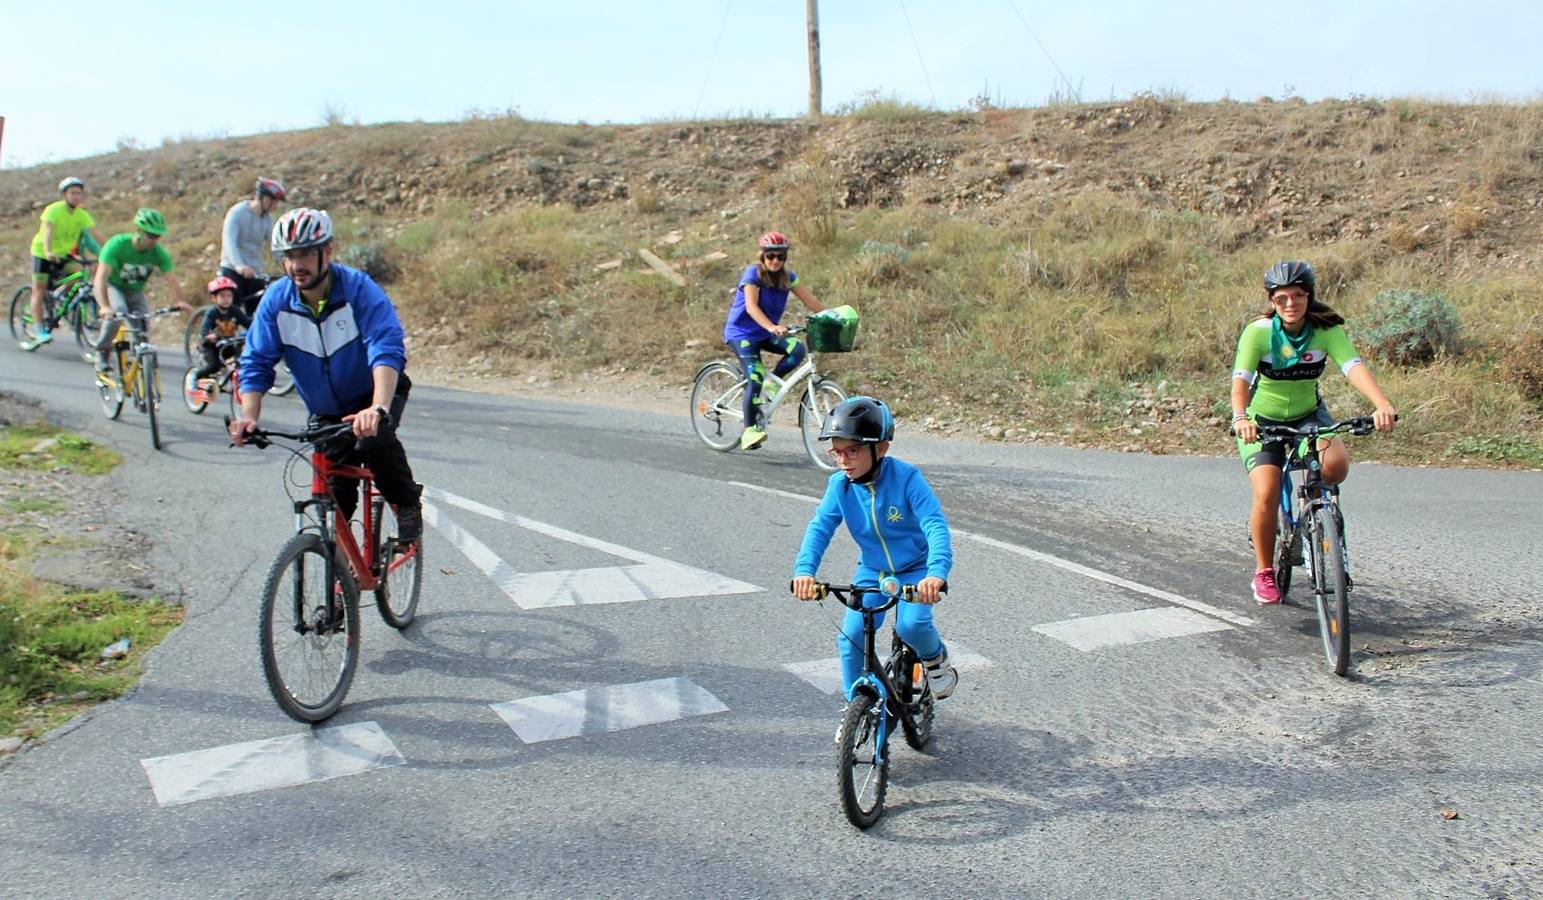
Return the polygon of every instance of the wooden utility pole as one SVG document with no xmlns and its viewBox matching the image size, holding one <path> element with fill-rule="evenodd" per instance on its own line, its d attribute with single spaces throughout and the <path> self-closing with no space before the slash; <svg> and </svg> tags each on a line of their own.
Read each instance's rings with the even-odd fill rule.
<svg viewBox="0 0 1543 900">
<path fill-rule="evenodd" d="M 821 94 L 822 90 L 820 64 L 820 57 L 817 0 L 806 0 L 809 71 L 808 115 L 812 118 L 819 118 L 821 114 Z"/>
</svg>

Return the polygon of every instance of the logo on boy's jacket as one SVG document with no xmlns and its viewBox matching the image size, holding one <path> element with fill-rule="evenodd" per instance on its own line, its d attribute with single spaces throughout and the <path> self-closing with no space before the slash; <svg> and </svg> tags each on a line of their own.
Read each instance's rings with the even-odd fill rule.
<svg viewBox="0 0 1543 900">
<path fill-rule="evenodd" d="M 892 523 L 900 522 L 902 520 L 902 516 L 898 507 L 891 505 L 887 512 L 887 520 Z"/>
</svg>

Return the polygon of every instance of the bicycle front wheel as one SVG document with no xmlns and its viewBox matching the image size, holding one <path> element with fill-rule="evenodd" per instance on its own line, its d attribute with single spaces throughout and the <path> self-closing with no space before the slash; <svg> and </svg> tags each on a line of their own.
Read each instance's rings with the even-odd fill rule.
<svg viewBox="0 0 1543 900">
<path fill-rule="evenodd" d="M 146 411 L 149 418 L 149 425 L 152 445 L 157 451 L 162 448 L 158 416 L 158 409 L 160 396 L 157 359 L 153 353 L 147 353 L 142 357 L 140 372 L 141 385 L 140 392 L 144 398 Z"/>
<path fill-rule="evenodd" d="M 838 405 L 848 399 L 846 392 L 833 380 L 823 378 L 810 385 L 801 399 L 799 410 L 799 423 L 806 452 L 815 465 L 827 471 L 833 471 L 838 467 L 820 444 L 819 436 L 825 417 Z"/>
<path fill-rule="evenodd" d="M 338 710 L 355 674 L 359 657 L 359 628 L 358 591 L 351 573 L 340 558 L 332 568 L 333 577 L 328 580 L 326 549 L 319 535 L 303 532 L 289 539 L 272 565 L 264 585 L 259 624 L 263 674 L 274 700 L 286 714 L 300 722 L 317 723 L 330 717 Z"/>
<path fill-rule="evenodd" d="M 14 294 L 9 307 L 9 325 L 11 338 L 18 343 L 33 340 L 36 335 L 30 307 L 31 286 L 23 285 Z"/>
<path fill-rule="evenodd" d="M 892 649 L 889 666 L 891 682 L 897 689 L 897 700 L 901 707 L 900 717 L 903 734 L 908 745 L 918 751 L 922 751 L 931 740 L 935 713 L 934 698 L 928 686 L 919 657 L 911 648 L 898 641 L 899 647 Z"/>
<path fill-rule="evenodd" d="M 885 749 L 879 746 L 879 722 L 883 713 L 878 699 L 860 692 L 849 702 L 843 718 L 838 749 L 838 785 L 843 812 L 854 826 L 864 829 L 872 826 L 882 814 L 884 798 L 887 787 L 888 760 L 880 761 Z"/>
<path fill-rule="evenodd" d="M 96 373 L 96 382 L 99 392 L 101 407 L 105 417 L 110 420 L 116 420 L 122 411 L 125 400 L 121 379 L 121 365 L 117 372 L 109 371 Z"/>
<path fill-rule="evenodd" d="M 1326 658 L 1336 675 L 1343 676 L 1347 674 L 1350 651 L 1350 629 L 1348 581 L 1340 530 L 1331 507 L 1326 504 L 1314 510 L 1313 545 L 1315 590 L 1317 610 Z"/>
<path fill-rule="evenodd" d="M 377 533 L 377 559 L 381 561 L 383 571 L 379 587 L 374 591 L 378 610 L 385 623 L 398 630 L 405 629 L 413 620 L 419 600 L 422 580 L 422 538 L 405 546 L 397 541 L 398 527 L 396 513 L 389 504 L 377 499 L 374 520 Z"/>
<path fill-rule="evenodd" d="M 694 378 L 691 397 L 691 421 L 695 433 L 709 447 L 720 452 L 729 450 L 737 445 L 744 426 L 742 407 L 745 381 L 738 368 L 722 361 L 703 365 Z"/>
</svg>

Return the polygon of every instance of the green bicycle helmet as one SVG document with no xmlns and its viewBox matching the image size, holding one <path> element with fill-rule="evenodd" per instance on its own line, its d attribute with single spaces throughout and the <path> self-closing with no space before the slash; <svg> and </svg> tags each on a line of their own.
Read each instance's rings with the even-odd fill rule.
<svg viewBox="0 0 1543 900">
<path fill-rule="evenodd" d="M 167 231 L 165 219 L 159 211 L 151 208 L 142 208 L 137 211 L 133 221 L 135 226 L 144 233 L 156 236 L 164 236 Z"/>
</svg>

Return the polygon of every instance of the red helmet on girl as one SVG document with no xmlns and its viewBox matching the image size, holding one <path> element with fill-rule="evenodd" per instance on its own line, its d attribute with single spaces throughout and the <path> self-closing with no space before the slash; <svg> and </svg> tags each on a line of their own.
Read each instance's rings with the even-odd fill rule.
<svg viewBox="0 0 1543 900">
<path fill-rule="evenodd" d="M 789 247 L 789 240 L 786 235 L 778 231 L 771 231 L 764 234 L 759 238 L 758 245 L 761 250 L 781 250 L 786 251 Z"/>
<path fill-rule="evenodd" d="M 230 277 L 222 275 L 208 282 L 206 289 L 207 293 L 212 295 L 224 290 L 236 291 L 238 287 L 237 283 Z"/>
</svg>

